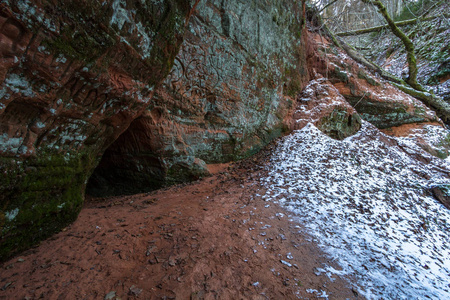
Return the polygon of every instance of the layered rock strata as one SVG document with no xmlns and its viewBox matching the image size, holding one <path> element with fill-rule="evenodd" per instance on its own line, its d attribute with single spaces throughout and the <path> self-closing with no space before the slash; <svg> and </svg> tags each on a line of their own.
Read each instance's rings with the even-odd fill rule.
<svg viewBox="0 0 450 300">
<path fill-rule="evenodd" d="M 305 31 L 302 27 L 303 21 L 300 5 L 294 1 L 281 0 L 273 1 L 230 1 L 209 0 L 200 2 L 190 22 L 184 41 L 173 68 L 161 87 L 157 91 L 145 113 L 133 122 L 129 129 L 106 152 L 89 185 L 89 192 L 98 195 L 117 193 L 130 193 L 154 189 L 167 184 L 191 180 L 208 173 L 206 164 L 228 162 L 254 154 L 273 139 L 288 129 L 285 122 L 294 106 L 295 96 L 305 86 L 309 79 L 306 62 Z"/>
<path fill-rule="evenodd" d="M 174 58 L 178 51 L 193 4 L 188 0 L 142 1 L 96 0 L 88 1 L 74 0 L 56 1 L 4 0 L 0 5 L 0 127 L 0 259 L 25 248 L 70 223 L 77 215 L 83 202 L 85 185 L 104 150 L 126 130 L 131 122 L 146 109 L 157 85 L 164 79 L 172 67 Z"/>
<path fill-rule="evenodd" d="M 450 135 L 443 123 L 437 116 L 435 112 L 429 108 L 420 101 L 401 91 L 380 77 L 372 73 L 349 57 L 343 50 L 336 47 L 326 38 L 316 33 L 310 33 L 308 43 L 308 69 L 312 73 L 311 77 L 319 75 L 324 77 L 337 89 L 338 95 L 331 97 L 341 103 L 341 96 L 355 109 L 359 117 L 371 123 L 387 134 L 403 138 L 432 154 L 441 158 L 445 158 L 449 155 L 450 145 Z M 330 96 L 324 95 L 323 88 L 314 87 L 314 93 L 306 97 L 311 99 L 311 95 L 321 96 L 313 102 L 330 103 Z M 329 111 L 325 110 L 320 117 L 323 120 L 336 120 Z M 342 128 L 340 134 L 345 137 L 345 123 L 341 123 Z M 303 113 L 293 119 L 305 118 Z M 336 126 L 334 121 L 327 126 Z M 307 113 L 313 113 L 307 109 Z M 350 112 L 349 113 L 343 115 L 350 116 Z M 301 96 L 300 100 L 306 98 Z M 334 95 L 335 91 L 330 93 Z"/>
</svg>

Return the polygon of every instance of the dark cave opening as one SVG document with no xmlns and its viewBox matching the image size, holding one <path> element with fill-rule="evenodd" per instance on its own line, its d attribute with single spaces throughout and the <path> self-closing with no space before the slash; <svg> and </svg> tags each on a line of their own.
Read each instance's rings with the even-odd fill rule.
<svg viewBox="0 0 450 300">
<path fill-rule="evenodd" d="M 147 192 L 161 188 L 165 183 L 164 179 L 166 171 L 163 165 L 161 158 L 157 156 L 158 145 L 155 145 L 155 140 L 152 136 L 152 132 L 149 128 L 148 119 L 141 117 L 132 122 L 130 126 L 104 153 L 98 165 L 88 181 L 86 188 L 86 194 L 91 196 L 98 197 L 125 195 Z"/>
</svg>

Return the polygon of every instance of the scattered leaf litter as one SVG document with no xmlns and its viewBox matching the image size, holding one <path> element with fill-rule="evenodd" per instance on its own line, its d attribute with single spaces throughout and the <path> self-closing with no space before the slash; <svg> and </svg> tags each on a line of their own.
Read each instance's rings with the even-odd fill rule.
<svg viewBox="0 0 450 300">
<path fill-rule="evenodd" d="M 331 139 L 311 124 L 282 139 L 272 156 L 267 177 L 261 179 L 268 192 L 262 197 L 267 201 L 274 201 L 281 204 L 294 214 L 297 221 L 303 224 L 324 250 L 342 267 L 340 271 L 327 265 L 326 271 L 339 275 L 350 275 L 356 278 L 356 290 L 368 299 L 410 299 L 425 298 L 450 299 L 450 212 L 427 192 L 428 187 L 438 184 L 450 184 L 450 161 L 435 158 L 407 141 L 386 136 L 370 124 L 364 121 L 362 128 L 357 134 L 342 141 Z"/>
</svg>

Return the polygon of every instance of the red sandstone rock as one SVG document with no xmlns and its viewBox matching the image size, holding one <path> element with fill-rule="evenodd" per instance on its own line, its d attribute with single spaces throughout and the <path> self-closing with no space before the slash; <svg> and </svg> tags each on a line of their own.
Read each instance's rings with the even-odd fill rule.
<svg viewBox="0 0 450 300">
<path fill-rule="evenodd" d="M 350 104 L 357 110 L 362 119 L 370 122 L 378 128 L 383 129 L 399 126 L 404 124 L 421 122 L 426 123 L 442 123 L 433 111 L 427 107 L 420 101 L 410 96 L 399 90 L 381 78 L 373 74 L 364 67 L 353 60 L 341 49 L 336 48 L 324 38 L 316 34 L 311 34 L 309 37 L 309 57 L 308 61 L 310 72 L 316 72 L 329 79 Z"/>
<path fill-rule="evenodd" d="M 281 12 L 277 3 L 245 2 L 235 5 L 234 1 L 206 1 L 200 2 L 192 17 L 183 43 L 172 70 L 152 100 L 147 112 L 137 119 L 133 123 L 120 139 L 109 148 L 93 176 L 93 180 L 105 183 L 103 191 L 93 188 L 99 184 L 89 184 L 89 192 L 97 194 L 117 191 L 115 193 L 146 191 L 163 185 L 197 178 L 208 173 L 205 164 L 227 162 L 251 155 L 287 130 L 286 121 L 294 105 L 296 95 L 306 84 L 309 79 L 306 70 L 305 43 L 306 31 L 299 32 L 301 16 L 298 6 L 292 1 L 283 1 Z M 273 19 L 272 14 L 276 15 L 280 20 Z M 142 175 L 149 172 L 154 175 Z M 132 190 L 123 190 L 131 186 Z"/>
<path fill-rule="evenodd" d="M 68 0 L 57 3 L 53 1 L 3 1 L 0 5 L 0 187 L 0 259 L 33 243 L 72 221 L 82 205 L 85 184 L 103 152 L 147 107 L 156 87 L 169 72 L 183 36 L 191 5 L 190 0 L 165 0 L 158 3 L 135 1 L 94 1 Z"/>
<path fill-rule="evenodd" d="M 322 131 L 333 138 L 343 139 L 356 133 L 361 128 L 361 119 L 356 111 L 345 99 L 331 83 L 322 77 L 312 81 L 308 85 L 297 98 L 297 107 L 292 119 L 290 126 L 291 130 L 301 129 L 309 123 L 313 124 Z"/>
</svg>

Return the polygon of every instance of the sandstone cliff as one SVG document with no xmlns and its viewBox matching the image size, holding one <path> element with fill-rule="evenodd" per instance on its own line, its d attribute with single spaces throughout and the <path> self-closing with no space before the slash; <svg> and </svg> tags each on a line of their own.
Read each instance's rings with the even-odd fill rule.
<svg viewBox="0 0 450 300">
<path fill-rule="evenodd" d="M 446 139 L 446 132 L 437 116 L 417 100 L 401 92 L 359 65 L 319 34 L 314 21 L 307 23 L 299 2 L 292 0 L 262 1 L 175 0 L 155 1 L 95 1 L 67 0 L 58 6 L 51 2 L 19 0 L 1 3 L 1 50 L 0 131 L 0 193 L 1 259 L 21 250 L 62 228 L 76 217 L 82 205 L 87 181 L 89 192 L 96 195 L 130 193 L 155 189 L 169 184 L 191 180 L 208 174 L 207 164 L 234 161 L 251 155 L 285 132 L 301 128 L 311 121 L 324 132 L 338 140 L 347 137 L 360 130 L 362 118 L 391 134 L 410 136 L 411 130 L 432 128 L 438 137 L 434 145 L 419 135 L 421 145 L 434 154 L 449 155 L 441 141 Z"/>
<path fill-rule="evenodd" d="M 96 195 L 116 193 L 129 193 L 152 190 L 167 184 L 192 180 L 209 173 L 205 164 L 227 162 L 243 158 L 255 153 L 274 138 L 287 129 L 283 123 L 293 106 L 296 94 L 305 86 L 307 81 L 305 34 L 301 27 L 302 21 L 301 7 L 294 1 L 210 1 L 200 1 L 195 13 L 190 20 L 189 27 L 173 68 L 161 87 L 157 91 L 145 113 L 133 122 L 130 127 L 106 152 L 89 185 L 89 191 Z"/>
<path fill-rule="evenodd" d="M 174 58 L 178 51 L 192 5 L 189 0 L 170 0 L 157 2 L 80 0 L 50 1 L 7 0 L 0 3 L 0 79 L 1 83 L 0 92 L 0 226 L 1 236 L 0 258 L 25 248 L 61 228 L 75 219 L 83 203 L 85 184 L 103 152 L 147 106 L 157 84 L 166 77 L 172 66 Z"/>
</svg>

